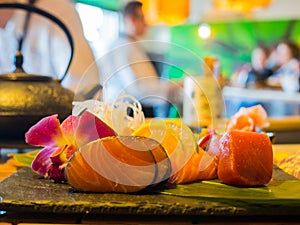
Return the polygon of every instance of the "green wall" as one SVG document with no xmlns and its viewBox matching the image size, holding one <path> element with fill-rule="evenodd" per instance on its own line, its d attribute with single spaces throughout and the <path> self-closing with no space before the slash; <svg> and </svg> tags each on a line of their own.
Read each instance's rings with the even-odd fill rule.
<svg viewBox="0 0 300 225">
<path fill-rule="evenodd" d="M 73 0 L 74 2 L 87 4 L 90 5 L 102 8 L 108 10 L 116 11 L 120 9 L 122 6 L 122 1 L 120 0 Z"/>
<path fill-rule="evenodd" d="M 198 24 L 183 25 L 177 26 L 171 28 L 171 42 L 175 44 L 171 46 L 168 56 L 175 64 L 180 66 L 184 70 L 189 71 L 194 66 L 195 58 L 190 52 L 191 51 L 198 56 L 200 60 L 207 56 L 215 56 L 219 58 L 221 63 L 221 71 L 226 77 L 230 77 L 234 70 L 246 62 L 249 62 L 252 49 L 259 43 L 262 42 L 269 46 L 274 46 L 280 39 L 288 38 L 300 44 L 300 21 L 276 20 L 274 21 L 250 21 L 228 22 L 219 22 L 209 23 L 212 30 L 212 37 L 208 40 L 202 40 L 198 35 Z M 176 77 L 178 78 L 183 74 L 178 71 L 171 73 L 171 77 Z M 177 51 L 177 45 L 181 47 L 187 51 Z M 192 71 L 193 73 L 197 73 L 197 71 Z"/>
</svg>

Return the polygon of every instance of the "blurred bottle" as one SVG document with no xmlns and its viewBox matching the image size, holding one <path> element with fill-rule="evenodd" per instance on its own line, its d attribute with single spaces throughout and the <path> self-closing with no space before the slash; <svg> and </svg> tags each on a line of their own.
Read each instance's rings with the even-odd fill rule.
<svg viewBox="0 0 300 225">
<path fill-rule="evenodd" d="M 205 65 L 204 68 L 204 74 L 207 76 L 211 76 L 211 75 L 216 79 L 218 80 L 220 76 L 220 62 L 218 58 L 214 57 L 205 57 L 204 60 Z"/>
<path fill-rule="evenodd" d="M 192 127 L 204 127 L 213 126 L 214 122 L 216 122 L 216 119 L 221 118 L 223 114 L 223 100 L 221 88 L 218 82 L 218 77 L 220 77 L 220 69 L 219 59 L 209 57 L 204 59 L 203 74 L 201 75 L 187 75 L 184 79 L 184 86 L 183 109 L 183 119 L 185 123 Z"/>
</svg>

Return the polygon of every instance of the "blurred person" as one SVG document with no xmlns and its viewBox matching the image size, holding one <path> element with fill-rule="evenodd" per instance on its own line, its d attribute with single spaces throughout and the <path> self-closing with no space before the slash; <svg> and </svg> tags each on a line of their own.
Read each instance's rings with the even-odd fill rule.
<svg viewBox="0 0 300 225">
<path fill-rule="evenodd" d="M 231 79 L 231 83 L 236 86 L 247 87 L 261 87 L 265 85 L 264 82 L 271 76 L 273 72 L 272 67 L 269 66 L 269 58 L 270 54 L 269 50 L 266 46 L 262 45 L 259 45 L 253 49 L 251 55 L 251 62 L 244 65 L 235 72 Z"/>
<path fill-rule="evenodd" d="M 141 41 L 142 36 L 146 33 L 148 27 L 142 8 L 142 3 L 138 1 L 131 1 L 126 4 L 122 12 L 123 16 L 124 27 L 123 31 L 115 41 L 113 41 L 108 52 L 100 59 L 100 66 L 101 74 L 103 74 L 102 80 L 104 101 L 112 102 L 116 100 L 118 96 L 124 93 L 130 94 L 136 98 L 141 102 L 145 116 L 148 117 L 154 117 L 158 115 L 154 112 L 169 104 L 168 100 L 174 102 L 180 101 L 179 90 L 180 89 L 177 85 L 166 79 L 161 79 L 149 57 L 143 47 L 143 44 L 147 44 L 147 41 Z M 167 116 L 167 110 L 160 115 L 163 117 Z"/>
<path fill-rule="evenodd" d="M 287 40 L 279 42 L 276 48 L 276 63 L 278 68 L 272 75 L 268 80 L 268 84 L 272 86 L 281 87 L 284 91 L 291 92 L 298 92 L 299 90 L 300 65 L 299 64 L 299 46 L 294 42 Z"/>
<path fill-rule="evenodd" d="M 249 73 L 248 82 L 249 83 L 261 83 L 261 85 L 264 85 L 264 81 L 273 73 L 272 66 L 271 68 L 268 64 L 270 57 L 270 53 L 269 49 L 266 46 L 260 45 L 258 47 L 253 50 L 251 57 L 251 63 L 252 67 Z"/>
<path fill-rule="evenodd" d="M 30 16 L 26 35 L 24 39 L 21 51 L 24 57 L 23 67 L 26 73 L 50 76 L 59 80 L 66 70 L 70 59 L 71 51 L 69 43 L 63 30 L 53 21 L 45 17 L 33 12 Z M 36 7 L 47 12 L 55 17 L 65 24 L 71 35 L 74 43 L 73 57 L 65 79 L 62 81 L 62 85 L 77 93 L 84 90 L 92 85 L 99 84 L 100 80 L 99 73 L 92 50 L 84 36 L 81 21 L 73 2 L 68 0 L 36 0 L 32 3 Z M 11 73 L 14 69 L 14 56 L 18 48 L 18 44 L 19 40 L 25 32 L 24 29 L 27 10 L 11 9 L 0 9 L 0 49 L 1 53 L 0 62 L 0 73 Z M 29 0 L 0 0 L 0 3 L 18 3 L 29 4 Z"/>
</svg>

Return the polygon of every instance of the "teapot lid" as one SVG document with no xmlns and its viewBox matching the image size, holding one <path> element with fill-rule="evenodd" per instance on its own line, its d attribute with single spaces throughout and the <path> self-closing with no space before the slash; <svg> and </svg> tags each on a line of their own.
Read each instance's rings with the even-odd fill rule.
<svg viewBox="0 0 300 225">
<path fill-rule="evenodd" d="M 71 55 L 69 61 L 69 62 L 65 71 L 61 78 L 57 80 L 60 84 L 62 82 L 67 75 L 68 70 L 71 64 L 73 58 L 74 48 L 73 40 L 70 32 L 64 23 L 57 18 L 51 14 L 47 12 L 32 5 L 30 5 L 19 3 L 1 3 L 0 8 L 12 8 L 26 10 L 29 12 L 33 12 L 40 15 L 45 17 L 56 23 L 64 32 L 69 42 L 71 51 Z M 13 81 L 11 80 L 30 81 L 43 81 L 56 80 L 54 78 L 42 75 L 35 75 L 27 74 L 27 76 L 26 77 L 26 72 L 22 69 L 23 57 L 22 57 L 21 61 L 15 61 L 16 69 L 12 74 L 6 74 L 0 75 L 0 80 L 8 80 Z M 19 48 L 17 54 L 21 54 L 20 42 L 19 43 Z M 18 41 L 23 41 L 23 37 Z"/>
<path fill-rule="evenodd" d="M 21 52 L 22 51 L 17 51 L 15 57 L 15 67 L 16 67 L 13 73 L 5 74 L 1 74 L 0 76 L 0 80 L 3 81 L 39 81 L 46 82 L 54 80 L 52 78 L 52 77 L 40 75 L 29 74 L 25 72 L 22 66 L 23 62 L 23 56 Z"/>
<path fill-rule="evenodd" d="M 1 74 L 0 77 L 0 81 L 39 81 L 46 82 L 54 80 L 50 77 L 49 76 L 37 75 L 18 72 L 19 73 L 13 72 L 15 73 L 5 74 Z"/>
</svg>

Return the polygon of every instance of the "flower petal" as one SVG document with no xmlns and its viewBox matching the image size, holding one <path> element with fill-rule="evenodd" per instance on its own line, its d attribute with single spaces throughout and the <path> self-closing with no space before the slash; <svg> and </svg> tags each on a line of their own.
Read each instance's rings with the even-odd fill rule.
<svg viewBox="0 0 300 225">
<path fill-rule="evenodd" d="M 33 161 L 31 166 L 32 170 L 45 177 L 47 174 L 50 167 L 52 163 L 50 157 L 57 149 L 57 147 L 49 146 L 51 147 L 46 147 L 41 150 L 36 156 Z"/>
<path fill-rule="evenodd" d="M 108 125 L 99 118 L 93 114 L 88 111 L 86 111 L 80 116 L 79 120 L 75 135 L 76 142 L 79 147 L 87 143 L 97 139 L 109 136 L 115 136 L 117 135 L 115 131 Z"/>
<path fill-rule="evenodd" d="M 60 127 L 60 123 L 57 117 L 58 116 L 57 114 L 42 118 L 39 122 L 34 125 L 27 131 L 25 135 L 25 139 L 26 143 L 27 143 L 34 146 L 59 146 L 66 143 L 66 141 L 63 135 L 62 131 Z"/>
<path fill-rule="evenodd" d="M 57 148 L 50 156 L 51 162 L 56 165 L 61 165 L 66 164 L 71 155 L 78 149 L 73 145 L 65 145 Z"/>
<path fill-rule="evenodd" d="M 60 126 L 65 138 L 66 138 L 67 142 L 67 143 L 71 144 L 76 145 L 75 134 L 74 134 L 79 122 L 79 117 L 74 115 L 70 115 L 62 122 Z"/>
<path fill-rule="evenodd" d="M 62 167 L 54 164 L 52 164 L 49 169 L 48 174 L 49 172 L 49 178 L 55 181 L 56 182 L 65 182 L 67 181 L 65 177 L 65 166 Z"/>
</svg>

